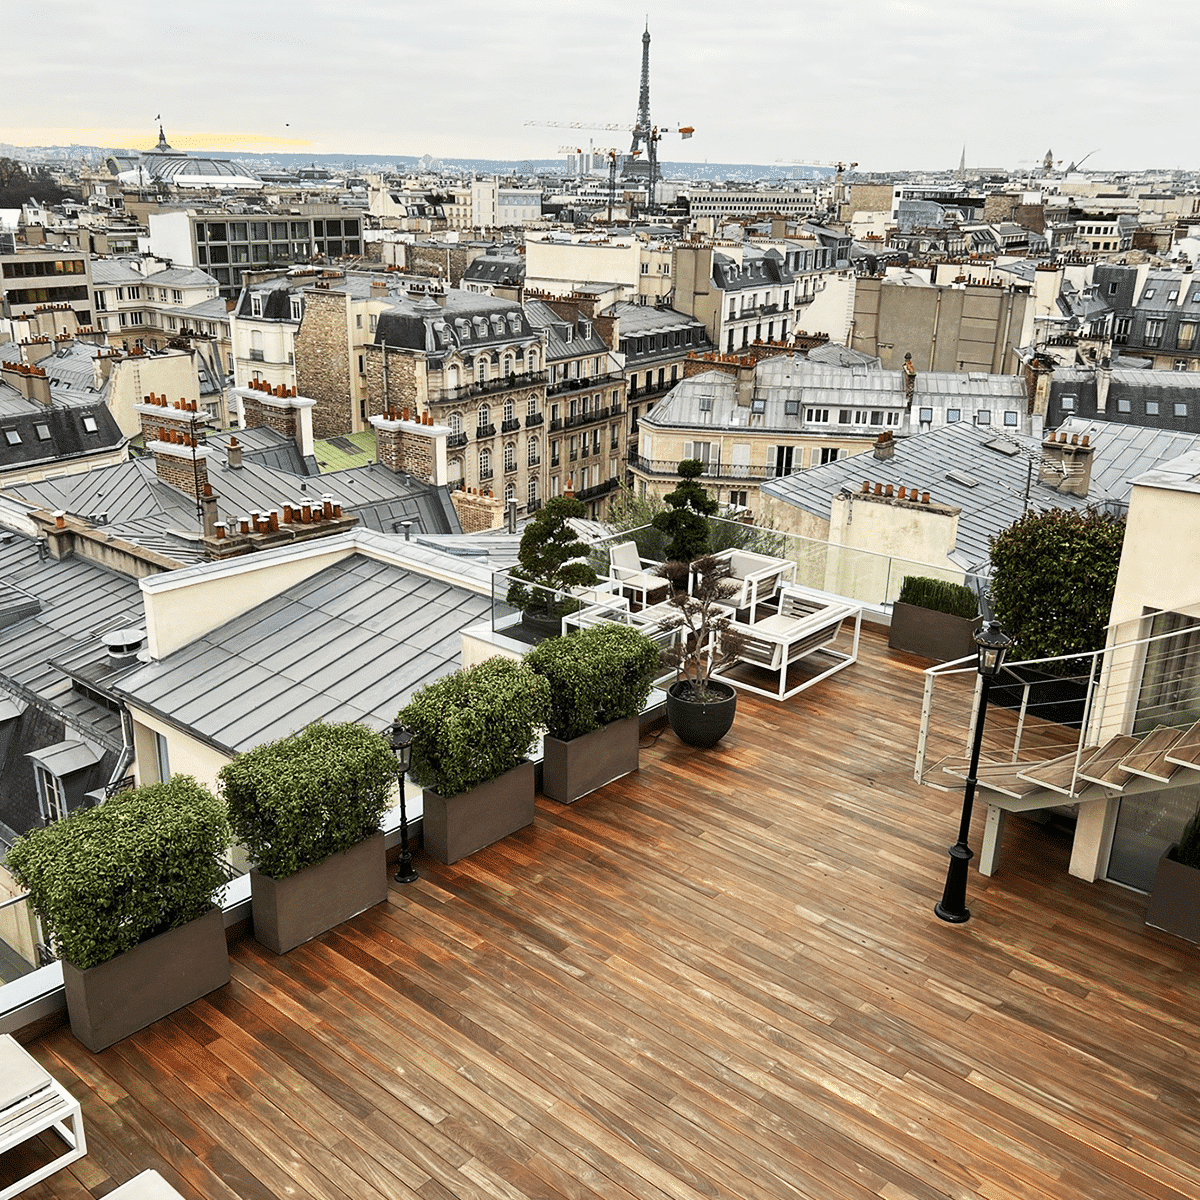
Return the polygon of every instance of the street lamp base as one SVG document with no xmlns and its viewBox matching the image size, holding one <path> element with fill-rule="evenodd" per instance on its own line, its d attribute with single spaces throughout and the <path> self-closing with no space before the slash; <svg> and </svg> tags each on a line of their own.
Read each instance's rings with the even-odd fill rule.
<svg viewBox="0 0 1200 1200">
<path fill-rule="evenodd" d="M 939 901 L 935 906 L 934 911 L 937 917 L 944 921 L 952 923 L 963 923 L 969 920 L 971 915 L 969 909 L 952 910 L 945 907 L 943 902 Z"/>
<path fill-rule="evenodd" d="M 418 874 L 414 868 L 410 858 L 403 854 L 398 863 L 398 871 L 393 877 L 394 881 L 398 883 L 410 883 L 415 881 L 419 878 Z"/>
</svg>

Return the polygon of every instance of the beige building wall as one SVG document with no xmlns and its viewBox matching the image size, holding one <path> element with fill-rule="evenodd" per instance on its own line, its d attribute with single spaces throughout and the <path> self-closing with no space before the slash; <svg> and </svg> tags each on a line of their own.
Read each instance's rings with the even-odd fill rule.
<svg viewBox="0 0 1200 1200">
<path fill-rule="evenodd" d="M 633 240 L 616 240 L 601 242 L 560 242 L 527 237 L 525 246 L 526 256 L 526 289 L 564 295 L 575 291 L 580 284 L 595 282 L 624 284 L 630 299 L 640 291 L 641 279 L 642 246 Z"/>
<path fill-rule="evenodd" d="M 131 355 L 112 359 L 107 404 L 123 434 L 131 438 L 141 433 L 141 418 L 133 406 L 141 403 L 147 394 L 166 395 L 169 405 L 179 400 L 200 403 L 199 384 L 194 350 L 172 350 L 152 356 Z"/>
</svg>

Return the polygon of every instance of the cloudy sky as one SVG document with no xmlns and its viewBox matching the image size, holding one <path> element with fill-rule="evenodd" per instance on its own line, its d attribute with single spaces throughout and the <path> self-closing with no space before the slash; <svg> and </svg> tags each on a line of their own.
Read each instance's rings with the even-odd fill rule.
<svg viewBox="0 0 1200 1200">
<path fill-rule="evenodd" d="M 588 0 L 421 0 L 205 0 L 124 12 L 86 0 L 44 0 L 5 28 L 4 72 L 0 75 L 0 143 L 149 146 L 159 113 L 175 147 L 519 159 L 553 157 L 564 144 L 628 147 L 628 134 L 532 126 L 530 120 L 631 124 L 636 114 L 643 21 L 651 21 L 652 115 L 659 124 L 695 126 L 693 140 L 664 139 L 660 158 L 716 162 L 857 161 L 864 170 L 956 167 L 965 143 L 968 165 L 1016 167 L 1052 149 L 1065 163 L 1091 153 L 1089 168 L 1195 167 L 1200 5 L 1189 0 L 844 0 L 840 3 Z"/>
</svg>

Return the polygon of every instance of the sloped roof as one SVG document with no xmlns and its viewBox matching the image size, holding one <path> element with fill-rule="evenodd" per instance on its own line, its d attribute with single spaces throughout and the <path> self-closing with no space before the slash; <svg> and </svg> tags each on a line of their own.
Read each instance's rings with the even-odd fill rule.
<svg viewBox="0 0 1200 1200">
<path fill-rule="evenodd" d="M 360 721 L 379 729 L 389 724 L 414 690 L 459 666 L 461 630 L 488 618 L 489 597 L 357 553 L 298 584 L 159 661 L 142 666 L 124 678 L 119 690 L 138 705 L 188 729 L 226 752 L 236 753 L 287 735 L 316 720 Z"/>
</svg>

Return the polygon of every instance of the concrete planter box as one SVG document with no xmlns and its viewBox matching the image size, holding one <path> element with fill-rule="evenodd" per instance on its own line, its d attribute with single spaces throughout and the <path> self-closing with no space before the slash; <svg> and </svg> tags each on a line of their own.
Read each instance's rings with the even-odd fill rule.
<svg viewBox="0 0 1200 1200">
<path fill-rule="evenodd" d="M 498 778 L 456 796 L 444 797 L 429 789 L 424 789 L 422 826 L 424 850 L 439 862 L 451 864 L 534 822 L 535 810 L 535 782 L 534 763 L 526 761 Z"/>
<path fill-rule="evenodd" d="M 980 629 L 981 617 L 970 619 L 896 601 L 893 606 L 888 643 L 890 647 L 942 662 L 952 661 L 977 653 L 973 635 Z"/>
<path fill-rule="evenodd" d="M 148 940 L 106 962 L 82 971 L 65 959 L 61 962 L 72 1033 L 90 1051 L 98 1052 L 229 982 L 231 977 L 222 910 L 215 907 L 197 919 Z"/>
<path fill-rule="evenodd" d="M 1173 935 L 1200 944 L 1200 870 L 1180 863 L 1175 858 L 1176 845 L 1172 845 L 1160 858 L 1150 896 L 1145 923 Z"/>
<path fill-rule="evenodd" d="M 614 722 L 567 742 L 546 735 L 543 741 L 543 794 L 562 803 L 570 803 L 625 775 L 637 770 L 639 766 L 639 719 L 635 717 Z"/>
<path fill-rule="evenodd" d="M 388 885 L 384 834 L 376 833 L 345 852 L 337 854 L 279 881 L 252 869 L 250 874 L 254 933 L 256 940 L 277 954 L 282 954 L 387 899 Z"/>
</svg>

